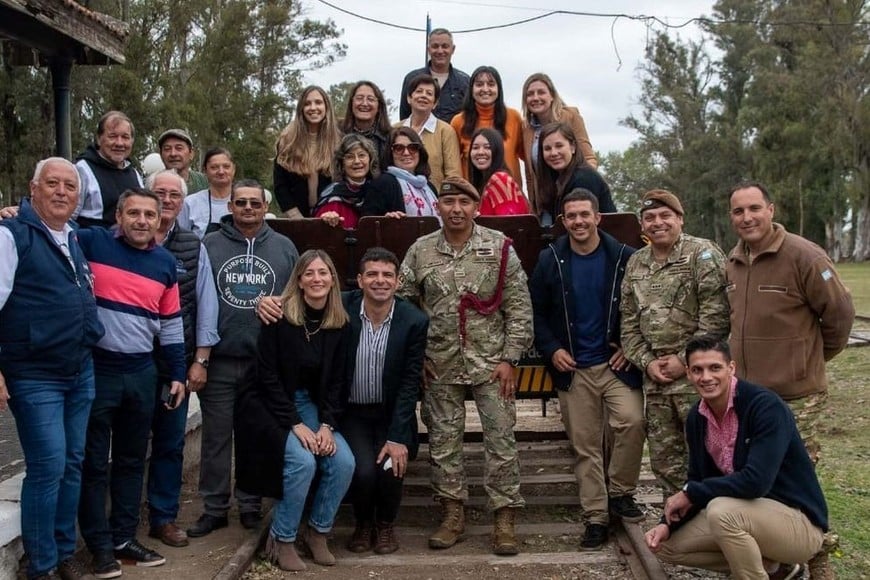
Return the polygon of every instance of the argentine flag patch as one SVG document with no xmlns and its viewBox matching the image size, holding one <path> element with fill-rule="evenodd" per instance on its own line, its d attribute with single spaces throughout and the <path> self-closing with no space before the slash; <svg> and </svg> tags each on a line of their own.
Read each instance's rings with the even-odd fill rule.
<svg viewBox="0 0 870 580">
<path fill-rule="evenodd" d="M 833 277 L 833 273 L 830 269 L 826 269 L 820 273 L 824 281 L 828 281 Z"/>
</svg>

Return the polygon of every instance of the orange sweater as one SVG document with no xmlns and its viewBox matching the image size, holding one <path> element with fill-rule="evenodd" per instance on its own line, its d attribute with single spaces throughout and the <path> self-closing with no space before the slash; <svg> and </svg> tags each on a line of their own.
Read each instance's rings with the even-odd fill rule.
<svg viewBox="0 0 870 580">
<path fill-rule="evenodd" d="M 522 185 L 522 177 L 519 160 L 523 158 L 522 125 L 522 119 L 520 113 L 514 109 L 508 107 L 505 129 L 506 136 L 504 140 L 505 156 L 505 163 L 512 176 L 518 184 Z M 460 143 L 460 159 L 463 178 L 468 179 L 468 160 L 471 143 L 470 137 L 462 134 L 462 128 L 464 124 L 464 113 L 461 112 L 454 116 L 450 123 L 456 133 Z M 494 117 L 494 106 L 484 108 L 476 105 L 478 116 L 478 122 L 475 129 L 483 127 L 493 127 Z"/>
</svg>

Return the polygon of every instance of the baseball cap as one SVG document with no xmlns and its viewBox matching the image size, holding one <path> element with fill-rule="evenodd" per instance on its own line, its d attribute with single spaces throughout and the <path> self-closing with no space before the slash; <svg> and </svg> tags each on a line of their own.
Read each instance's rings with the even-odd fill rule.
<svg viewBox="0 0 870 580">
<path fill-rule="evenodd" d="M 188 132 L 182 129 L 176 129 L 169 129 L 162 133 L 158 139 L 158 145 L 161 149 L 165 140 L 171 137 L 179 139 L 187 143 L 193 149 L 193 142 Z"/>
</svg>

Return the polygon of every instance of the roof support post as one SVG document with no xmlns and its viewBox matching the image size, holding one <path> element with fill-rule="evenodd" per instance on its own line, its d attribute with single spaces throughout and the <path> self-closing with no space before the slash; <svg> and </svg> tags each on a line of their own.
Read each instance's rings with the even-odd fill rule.
<svg viewBox="0 0 870 580">
<path fill-rule="evenodd" d="M 71 58 L 65 57 L 52 57 L 49 64 L 52 80 L 56 142 L 56 155 L 72 161 L 71 140 L 71 123 L 70 114 L 71 108 L 70 85 L 70 79 L 73 62 Z"/>
</svg>

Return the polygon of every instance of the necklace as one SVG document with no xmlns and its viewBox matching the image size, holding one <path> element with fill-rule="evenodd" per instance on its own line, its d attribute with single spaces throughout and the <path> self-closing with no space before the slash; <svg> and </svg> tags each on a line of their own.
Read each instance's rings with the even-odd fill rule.
<svg viewBox="0 0 870 580">
<path fill-rule="evenodd" d="M 306 341 L 310 343 L 310 337 L 318 333 L 321 329 L 323 325 L 323 319 L 317 326 L 313 331 L 309 331 L 308 324 L 311 322 L 313 323 L 314 321 L 309 321 L 306 317 L 304 321 L 303 327 L 305 335 Z"/>
</svg>

